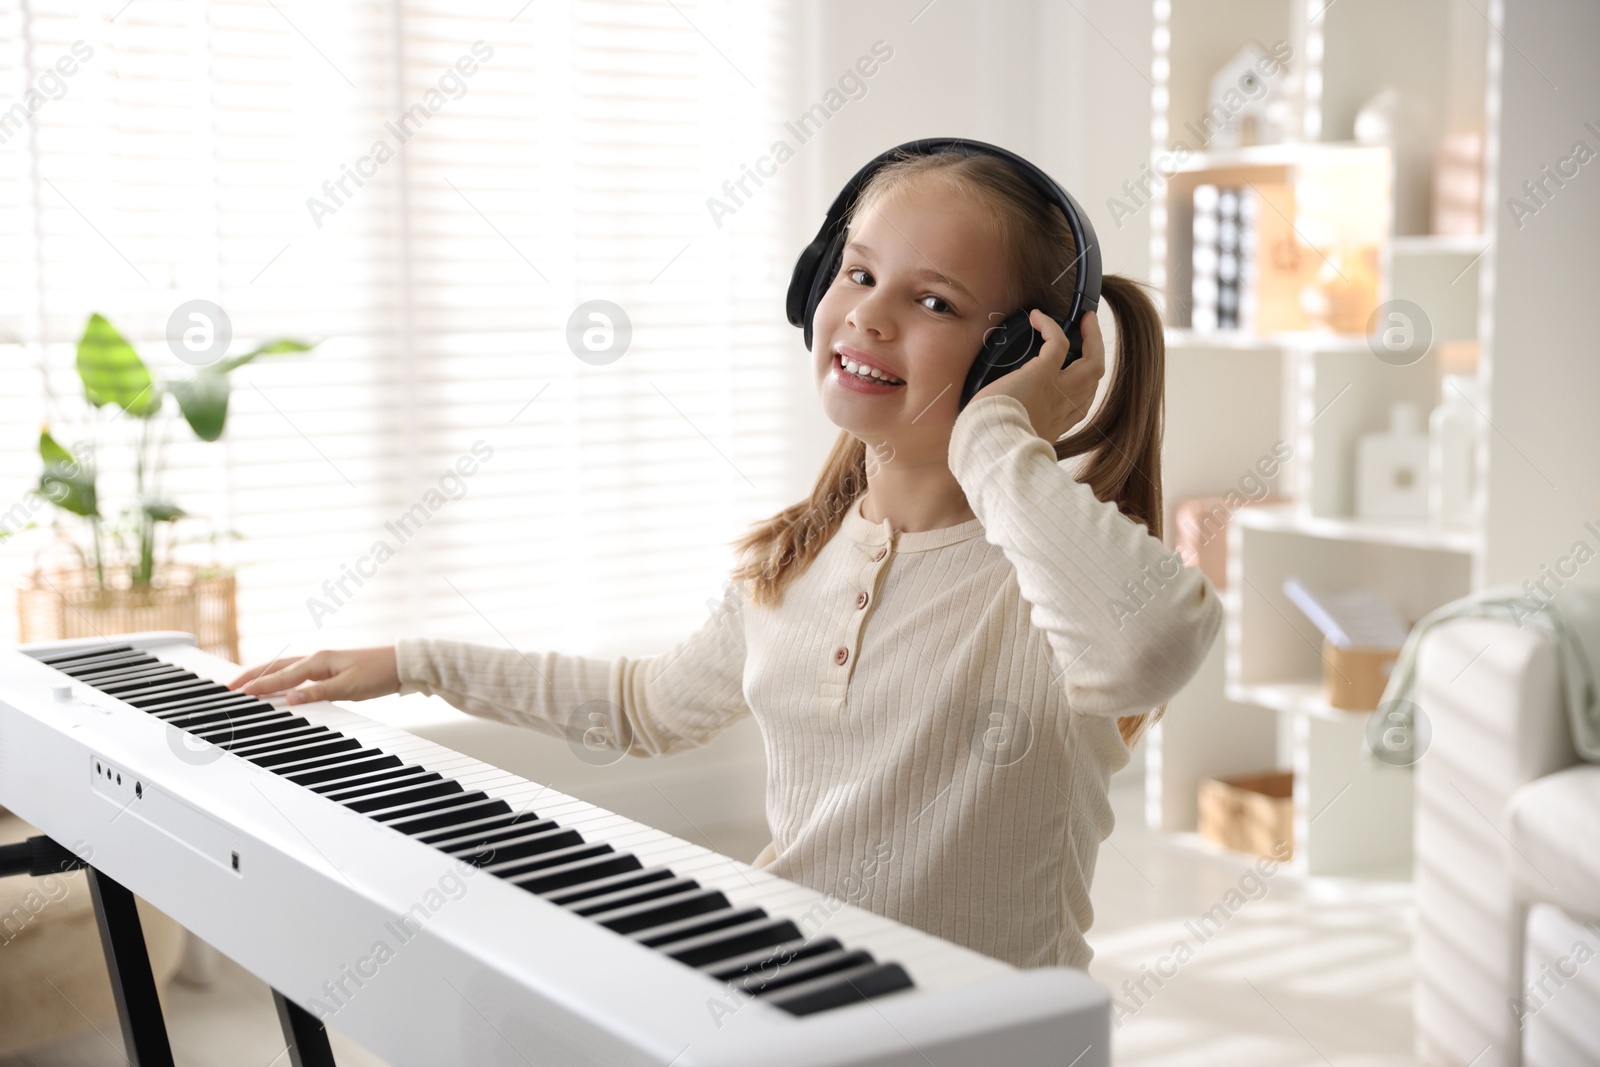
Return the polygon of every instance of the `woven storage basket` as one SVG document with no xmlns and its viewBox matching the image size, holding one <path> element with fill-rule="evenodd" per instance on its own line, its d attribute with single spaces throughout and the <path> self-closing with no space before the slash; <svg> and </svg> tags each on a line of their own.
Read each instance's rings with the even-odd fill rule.
<svg viewBox="0 0 1600 1067">
<path fill-rule="evenodd" d="M 23 643 L 160 630 L 176 630 L 194 634 L 201 649 L 239 663 L 235 577 L 228 571 L 176 563 L 163 563 L 154 582 L 135 587 L 126 570 L 106 573 L 106 589 L 99 588 L 92 568 L 35 569 L 25 586 L 18 589 L 17 607 L 20 639 Z"/>
</svg>

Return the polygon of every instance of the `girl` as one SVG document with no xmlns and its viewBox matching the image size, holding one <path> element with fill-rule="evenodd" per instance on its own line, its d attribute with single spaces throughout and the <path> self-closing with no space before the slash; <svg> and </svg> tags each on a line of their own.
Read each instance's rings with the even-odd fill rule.
<svg viewBox="0 0 1600 1067">
<path fill-rule="evenodd" d="M 699 745 L 745 714 L 757 717 L 766 749 L 771 842 L 753 862 L 773 873 L 1020 966 L 1089 964 L 1090 884 L 1099 845 L 1113 827 L 1107 787 L 1146 724 L 1195 671 L 1221 625 L 1221 603 L 1205 578 L 1161 544 L 1160 454 L 1164 356 L 1159 316 L 1134 281 L 1107 275 L 1102 292 L 1118 322 L 1118 355 L 1103 405 L 1076 434 L 1106 366 L 1096 317 L 1083 317 L 1084 355 L 1063 371 L 1067 340 L 1051 315 L 1066 316 L 1077 254 L 1066 219 L 1006 163 L 990 156 L 938 153 L 894 160 L 873 173 L 850 216 L 841 266 L 815 312 L 812 362 L 824 413 L 842 429 L 810 498 L 757 525 L 736 544 L 741 560 L 713 619 L 667 654 L 611 660 L 501 649 L 450 640 L 406 638 L 391 648 L 331 651 L 259 665 L 229 684 L 260 695 L 294 688 L 289 703 L 427 692 L 471 713 L 648 756 Z M 1047 341 L 1038 356 L 985 387 L 958 413 L 958 396 L 987 329 L 1021 306 Z M 1076 471 L 1059 461 L 1084 456 Z"/>
</svg>

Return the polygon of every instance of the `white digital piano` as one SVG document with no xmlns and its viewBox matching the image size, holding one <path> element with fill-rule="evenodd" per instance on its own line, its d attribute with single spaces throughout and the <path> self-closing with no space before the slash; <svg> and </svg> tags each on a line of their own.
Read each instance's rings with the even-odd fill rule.
<svg viewBox="0 0 1600 1067">
<path fill-rule="evenodd" d="M 1064 968 L 1018 969 L 325 702 L 293 706 L 227 690 L 239 666 L 198 649 L 188 633 L 158 632 L 0 648 L 0 801 L 68 853 L 87 867 L 131 1063 L 151 1067 L 173 1063 L 131 894 L 144 898 L 271 986 L 296 1067 L 332 1065 L 325 1025 L 339 1029 L 397 1067 L 710 1067 L 867 1067 L 1107 1067 L 1110 1062 L 1110 993 L 1082 971 Z"/>
</svg>

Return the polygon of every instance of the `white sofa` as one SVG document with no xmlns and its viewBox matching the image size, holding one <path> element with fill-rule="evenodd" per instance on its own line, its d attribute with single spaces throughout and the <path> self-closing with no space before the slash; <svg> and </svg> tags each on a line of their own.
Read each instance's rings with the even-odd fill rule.
<svg viewBox="0 0 1600 1067">
<path fill-rule="evenodd" d="M 1426 1067 L 1576 1067 L 1600 1064 L 1600 765 L 1578 761 L 1574 754 L 1556 647 L 1538 628 L 1478 617 L 1441 622 L 1420 644 L 1413 701 L 1432 726 L 1432 741 L 1416 765 L 1414 1011 L 1417 1057 Z"/>
</svg>

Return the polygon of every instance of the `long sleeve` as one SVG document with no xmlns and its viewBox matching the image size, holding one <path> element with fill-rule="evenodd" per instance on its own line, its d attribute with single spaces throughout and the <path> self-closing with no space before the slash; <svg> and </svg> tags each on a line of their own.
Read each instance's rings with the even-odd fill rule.
<svg viewBox="0 0 1600 1067">
<path fill-rule="evenodd" d="M 1167 700 L 1193 676 L 1220 627 L 1223 613 L 1219 597 L 1199 569 L 1182 566 L 1181 558 L 1110 502 L 1101 501 L 1056 460 L 1054 449 L 1034 432 L 1024 404 L 1011 396 L 990 396 L 971 402 L 956 419 L 950 441 L 949 464 L 989 542 L 999 547 L 1015 568 L 1020 592 L 1031 606 L 1030 618 L 1047 636 L 1070 708 L 1084 713 L 1117 716 L 1143 713 Z"/>
<path fill-rule="evenodd" d="M 700 745 L 750 711 L 744 696 L 745 641 L 743 620 L 744 592 L 741 583 L 729 581 L 723 599 L 703 625 L 669 652 L 649 657 L 595 658 L 555 652 L 529 653 L 448 639 L 404 638 L 396 644 L 400 692 L 438 695 L 466 713 L 541 730 L 590 749 L 613 748 L 635 755 L 661 755 Z"/>
</svg>

